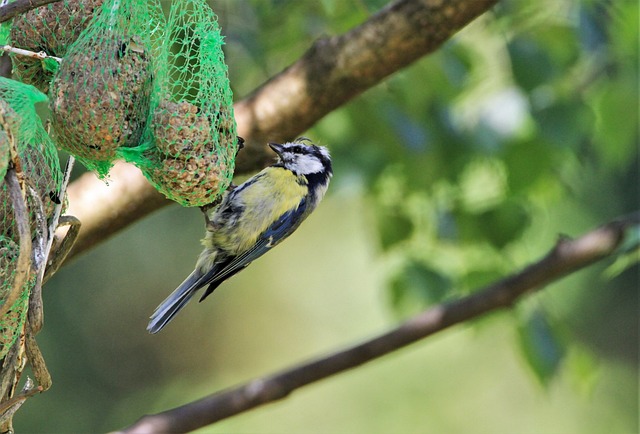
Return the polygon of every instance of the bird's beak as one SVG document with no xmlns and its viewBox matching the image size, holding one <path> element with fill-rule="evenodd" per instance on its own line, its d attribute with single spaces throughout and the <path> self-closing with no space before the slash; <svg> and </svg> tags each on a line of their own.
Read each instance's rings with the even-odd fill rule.
<svg viewBox="0 0 640 434">
<path fill-rule="evenodd" d="M 283 150 L 283 146 L 281 144 L 273 143 L 268 143 L 269 147 L 279 156 L 280 156 Z"/>
</svg>

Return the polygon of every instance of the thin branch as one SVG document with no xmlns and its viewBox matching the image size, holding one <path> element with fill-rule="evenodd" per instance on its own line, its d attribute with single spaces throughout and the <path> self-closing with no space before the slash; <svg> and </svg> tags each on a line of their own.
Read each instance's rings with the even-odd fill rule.
<svg viewBox="0 0 640 434">
<path fill-rule="evenodd" d="M 33 58 L 39 60 L 43 60 L 49 58 L 56 60 L 59 64 L 62 60 L 62 58 L 57 57 L 49 55 L 45 51 L 36 52 L 24 49 L 14 47 L 10 45 L 4 45 L 0 47 L 0 51 L 7 52 L 26 57 Z"/>
<path fill-rule="evenodd" d="M 52 248 L 55 238 L 55 233 L 58 227 L 62 212 L 72 171 L 75 164 L 75 158 L 69 155 L 63 174 L 63 178 L 60 189 L 57 193 L 59 199 L 54 208 L 53 214 L 46 234 L 47 243 L 44 249 L 44 257 L 43 262 L 38 269 L 38 282 L 44 283 L 44 278 L 47 271 L 51 276 L 56 270 L 48 269 L 53 262 L 60 259 L 51 257 Z M 69 251 L 61 251 L 65 257 Z M 74 219 L 80 224 L 80 222 L 74 217 L 66 217 Z M 74 242 L 75 238 L 69 241 Z"/>
<path fill-rule="evenodd" d="M 80 229 L 81 223 L 76 217 L 69 215 L 65 215 L 59 217 L 58 226 L 58 231 L 54 234 L 53 239 L 54 243 L 51 248 L 43 278 L 43 284 L 47 282 L 58 270 L 63 263 L 74 244 Z M 68 227 L 66 232 L 61 228 Z"/>
<path fill-rule="evenodd" d="M 461 299 L 437 305 L 412 318 L 391 331 L 358 345 L 272 375 L 209 396 L 197 401 L 155 415 L 145 416 L 133 425 L 120 431 L 121 434 L 188 432 L 285 397 L 298 388 L 367 363 L 456 324 L 473 319 L 491 311 L 512 306 L 521 296 L 530 291 L 541 288 L 564 276 L 587 266 L 614 253 L 624 241 L 627 227 L 640 224 L 640 212 L 629 217 L 612 222 L 590 232 L 575 240 L 562 238 L 544 258 L 517 273 Z"/>
<path fill-rule="evenodd" d="M 492 7 L 498 0 L 398 0 L 390 4 L 361 25 L 342 35 L 320 39 L 295 63 L 268 81 L 246 98 L 236 103 L 234 109 L 240 136 L 246 140 L 247 146 L 239 154 L 235 174 L 243 174 L 257 170 L 269 163 L 272 157 L 266 149 L 266 142 L 292 139 L 301 134 L 324 116 L 380 82 L 390 75 L 438 48 L 456 32 Z M 171 203 L 156 192 L 136 168 L 123 163 L 117 164 L 110 174 L 109 188 L 92 174 L 85 174 L 69 186 L 70 212 L 82 221 L 82 228 L 70 257 L 78 254 L 146 215 Z"/>
<path fill-rule="evenodd" d="M 23 389 L 19 394 L 4 402 L 0 406 L 0 414 L 2 418 L 2 421 L 12 418 L 13 415 L 28 398 L 42 392 L 43 388 L 40 386 L 33 387 L 34 385 L 32 380 L 28 378 Z"/>
<path fill-rule="evenodd" d="M 36 229 L 35 235 L 32 239 L 32 268 L 36 278 L 29 297 L 29 306 L 27 312 L 27 317 L 32 329 L 37 333 L 41 330 L 44 322 L 42 296 L 42 281 L 39 269 L 45 266 L 45 252 L 48 234 L 47 229 L 46 215 L 44 210 L 44 206 L 39 193 L 36 190 L 31 184 L 28 177 L 26 181 L 28 196 L 28 203 L 31 203 L 30 214 L 33 218 Z"/>
<path fill-rule="evenodd" d="M 27 321 L 27 329 L 25 335 L 25 350 L 27 358 L 31 365 L 34 376 L 39 385 L 39 390 L 43 392 L 49 389 L 52 384 L 51 376 L 48 370 L 43 356 L 35 338 L 36 331 L 31 328 L 31 324 Z"/>
<path fill-rule="evenodd" d="M 28 11 L 48 4 L 57 2 L 62 0 L 15 0 L 14 2 L 5 4 L 4 6 L 0 7 L 0 23 L 7 21 L 12 18 L 18 15 L 28 12 Z"/>
</svg>

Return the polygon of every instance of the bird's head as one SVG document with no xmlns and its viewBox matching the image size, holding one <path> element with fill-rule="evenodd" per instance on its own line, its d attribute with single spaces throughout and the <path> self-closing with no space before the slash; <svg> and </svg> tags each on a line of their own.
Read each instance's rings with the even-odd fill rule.
<svg viewBox="0 0 640 434">
<path fill-rule="evenodd" d="M 328 149 L 324 147 L 315 145 L 305 138 L 299 138 L 291 142 L 282 144 L 268 143 L 272 150 L 277 154 L 279 158 L 277 164 L 291 171 L 297 175 L 305 176 L 312 175 L 320 175 L 324 174 L 329 178 L 332 174 L 331 158 Z"/>
</svg>

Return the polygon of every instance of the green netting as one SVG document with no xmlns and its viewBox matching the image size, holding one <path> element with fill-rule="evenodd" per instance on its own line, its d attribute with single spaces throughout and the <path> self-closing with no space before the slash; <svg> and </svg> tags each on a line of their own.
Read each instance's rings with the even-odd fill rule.
<svg viewBox="0 0 640 434">
<path fill-rule="evenodd" d="M 20 294 L 9 310 L 0 320 L 0 360 L 2 360 L 22 333 L 27 312 L 29 294 L 31 282 L 29 282 Z M 18 245 L 8 238 L 0 236 L 0 300 L 5 300 L 8 296 L 13 284 L 16 271 L 16 262 L 18 258 L 19 249 Z"/>
<path fill-rule="evenodd" d="M 120 147 L 137 146 L 147 119 L 153 74 L 154 39 L 164 20 L 158 2 L 144 0 L 106 0 L 100 10 L 80 36 L 68 49 L 50 87 L 50 106 L 52 113 L 52 123 L 58 145 L 73 154 L 88 167 L 102 175 L 106 174 L 116 156 L 116 150 Z"/>
<path fill-rule="evenodd" d="M 62 178 L 57 151 L 55 145 L 46 132 L 36 111 L 35 104 L 39 102 L 46 102 L 47 97 L 32 86 L 9 79 L 0 76 L 0 158 L 0 172 L 3 176 L 6 171 L 10 141 L 13 140 L 20 160 L 27 185 L 33 189 L 42 202 L 44 213 L 49 217 L 52 213 L 55 205 L 56 195 L 59 190 Z M 4 181 L 0 187 L 0 234 L 12 238 L 17 242 L 12 208 Z M 30 210 L 31 225 L 34 232 L 36 224 L 35 214 L 37 207 L 32 196 L 27 195 L 27 204 Z"/>
<path fill-rule="evenodd" d="M 45 72 L 54 71 L 49 91 L 54 137 L 58 146 L 76 157 L 89 168 L 104 178 L 116 159 L 122 158 L 138 166 L 157 189 L 169 198 L 185 206 L 199 206 L 214 202 L 228 186 L 233 175 L 237 142 L 232 96 L 222 49 L 223 41 L 215 14 L 205 0 L 173 1 L 166 19 L 158 0 L 105 0 L 100 8 L 97 1 L 66 0 L 61 3 L 40 8 L 15 23 L 11 33 L 15 45 L 63 57 L 59 67 L 50 59 L 44 62 L 36 61 L 37 80 L 22 70 L 21 78 L 43 85 L 50 79 Z M 14 57 L 16 76 L 22 62 L 34 62 Z"/>
<path fill-rule="evenodd" d="M 0 24 L 0 45 L 5 45 L 9 43 L 9 36 L 12 25 L 12 20 L 8 20 Z"/>
<path fill-rule="evenodd" d="M 0 77 L 0 171 L 2 175 L 0 189 L 0 307 L 4 304 L 5 299 L 13 285 L 19 249 L 19 242 L 13 208 L 4 179 L 10 160 L 10 148 L 15 146 L 26 188 L 33 193 L 27 195 L 27 200 L 32 238 L 44 236 L 38 231 L 37 216 L 41 208 L 45 219 L 52 216 L 62 178 L 57 152 L 54 144 L 47 134 L 35 109 L 35 103 L 47 101 L 46 96 L 33 87 L 7 78 Z M 7 314 L 0 318 L 0 360 L 22 331 L 28 297 L 35 280 L 31 280 L 25 286 Z"/>
<path fill-rule="evenodd" d="M 43 51 L 50 56 L 61 57 L 65 56 L 70 45 L 77 40 L 81 33 L 87 26 L 94 14 L 102 6 L 103 0 L 65 0 L 37 8 L 14 18 L 9 37 L 9 43 L 15 47 L 37 52 Z M 42 91 L 47 92 L 57 64 L 55 60 L 40 60 L 12 54 L 13 72 L 14 78 L 28 84 L 32 84 Z"/>
<path fill-rule="evenodd" d="M 185 3 L 174 2 L 171 7 L 151 96 L 150 111 L 141 146 L 121 152 L 125 159 L 137 165 L 161 193 L 184 206 L 199 206 L 211 203 L 227 188 L 233 175 L 237 143 L 236 128 L 233 112 L 233 100 L 222 49 L 223 41 L 216 15 L 204 0 Z"/>
</svg>

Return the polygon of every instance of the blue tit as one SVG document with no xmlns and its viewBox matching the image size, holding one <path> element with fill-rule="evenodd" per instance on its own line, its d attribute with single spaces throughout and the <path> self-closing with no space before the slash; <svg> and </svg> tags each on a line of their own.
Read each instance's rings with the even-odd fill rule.
<svg viewBox="0 0 640 434">
<path fill-rule="evenodd" d="M 278 156 L 277 161 L 240 185 L 226 192 L 220 204 L 205 213 L 207 228 L 205 237 L 202 241 L 204 248 L 198 259 L 195 269 L 173 293 L 156 308 L 146 329 L 151 333 L 157 333 L 185 306 L 200 288 L 207 287 L 200 300 L 204 300 L 224 281 L 240 271 L 293 233 L 307 216 L 314 210 L 325 194 L 332 174 L 331 160 L 328 150 L 323 147 L 305 143 L 309 139 L 301 138 L 289 143 L 268 145 Z"/>
</svg>

